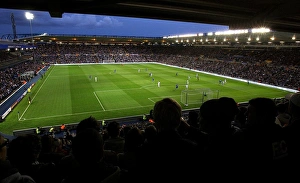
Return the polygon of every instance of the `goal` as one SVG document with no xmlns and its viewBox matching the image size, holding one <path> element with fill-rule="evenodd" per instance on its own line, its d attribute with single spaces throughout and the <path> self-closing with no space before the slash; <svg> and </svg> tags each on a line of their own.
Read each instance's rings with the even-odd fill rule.
<svg viewBox="0 0 300 183">
<path fill-rule="evenodd" d="M 111 59 L 107 60 L 103 60 L 103 63 L 115 63 L 115 60 L 114 59 Z"/>
<path fill-rule="evenodd" d="M 181 103 L 187 106 L 190 104 L 198 104 L 200 105 L 206 101 L 214 98 L 218 98 L 219 96 L 219 90 L 213 91 L 209 89 L 196 89 L 194 90 L 182 90 L 181 93 Z"/>
</svg>

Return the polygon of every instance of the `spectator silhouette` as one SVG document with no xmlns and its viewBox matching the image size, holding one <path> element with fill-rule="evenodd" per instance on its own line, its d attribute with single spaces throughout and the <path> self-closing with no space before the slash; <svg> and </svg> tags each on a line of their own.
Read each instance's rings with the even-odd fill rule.
<svg viewBox="0 0 300 183">
<path fill-rule="evenodd" d="M 61 151 L 57 151 L 59 150 L 59 141 L 61 141 L 61 139 L 51 137 L 53 136 L 46 134 L 42 136 L 41 137 L 41 144 L 42 146 L 40 154 L 38 158 L 39 162 L 48 163 L 54 163 L 56 166 L 62 158 L 68 154 Z"/>
<path fill-rule="evenodd" d="M 247 122 L 245 128 L 243 129 L 245 138 L 245 150 L 244 154 L 245 158 L 246 171 L 250 171 L 252 169 L 249 167 L 256 167 L 256 172 L 255 177 L 253 174 L 253 178 L 261 178 L 262 180 L 266 179 L 272 181 L 275 176 L 272 174 L 283 168 L 288 154 L 283 134 L 283 128 L 275 123 L 275 119 L 277 115 L 277 110 L 275 102 L 271 98 L 257 97 L 259 98 L 254 98 L 249 101 L 248 108 L 246 113 L 247 117 Z"/>
<path fill-rule="evenodd" d="M 60 174 L 61 177 L 64 178 L 68 176 L 73 173 L 74 169 L 78 168 L 79 164 L 78 163 L 75 159 L 71 147 L 71 149 L 70 153 L 62 158 L 61 159 L 59 162 L 58 167 Z M 80 134 L 83 131 L 90 128 L 94 129 L 99 132 L 100 130 L 100 122 L 97 121 L 95 117 L 90 116 L 90 117 L 84 119 L 79 122 L 76 128 L 76 135 Z M 72 142 L 74 138 L 73 136 L 72 140 Z"/>
<path fill-rule="evenodd" d="M 32 177 L 31 177 L 27 175 L 21 175 L 17 168 L 13 167 L 10 162 L 7 158 L 7 150 L 9 143 L 1 134 L 0 136 L 0 182 L 3 183 L 35 183 L 35 182 Z"/>
<path fill-rule="evenodd" d="M 155 141 L 155 139 L 157 136 L 157 130 L 154 124 L 150 123 L 145 127 L 144 132 L 144 136 L 145 140 L 144 143 L 153 143 L 151 142 Z"/>
<path fill-rule="evenodd" d="M 83 131 L 88 128 L 92 128 L 98 131 L 100 131 L 101 123 L 98 121 L 92 116 L 89 117 L 84 119 L 79 122 L 76 128 L 76 134 L 81 133 L 79 132 Z"/>
<path fill-rule="evenodd" d="M 110 121 L 107 126 L 107 130 L 109 138 L 105 140 L 104 145 L 104 149 L 106 150 L 110 150 L 115 152 L 118 153 L 124 152 L 124 148 L 125 140 L 124 138 L 120 136 L 120 133 L 121 127 L 119 123 L 115 121 Z"/>
<path fill-rule="evenodd" d="M 78 163 L 79 166 L 72 170 L 72 174 L 62 180 L 62 183 L 76 183 L 87 182 L 94 183 L 99 182 L 103 183 L 106 182 L 112 183 L 116 183 L 120 181 L 120 174 L 121 172 L 119 166 L 113 166 L 106 164 L 103 159 L 104 155 L 104 151 L 103 147 L 104 143 L 103 139 L 101 135 L 98 131 L 92 128 L 87 128 L 89 129 L 84 130 L 77 134 L 72 143 L 72 151 L 75 159 Z"/>
<path fill-rule="evenodd" d="M 40 154 L 42 146 L 41 145 L 41 139 L 39 135 L 33 134 L 25 134 L 27 135 L 18 136 L 10 142 L 8 150 L 8 158 L 14 167 L 18 169 L 21 174 L 28 175 L 33 178 L 35 182 L 40 183 L 57 182 L 59 178 L 57 174 L 56 168 L 55 164 L 39 162 L 38 158 Z"/>
<path fill-rule="evenodd" d="M 124 151 L 123 153 L 118 153 L 118 164 L 120 168 L 126 171 L 129 171 L 136 168 L 136 154 L 143 143 L 144 141 L 144 136 L 142 131 L 137 127 L 132 127 L 127 133 L 125 136 L 125 140 Z"/>
<path fill-rule="evenodd" d="M 295 93 L 290 96 L 289 101 L 288 111 L 291 117 L 291 118 L 288 125 L 283 128 L 285 136 L 285 141 L 286 139 L 289 155 L 289 160 L 290 166 L 289 164 L 290 172 L 292 172 L 293 177 L 294 175 L 296 176 L 297 174 L 296 169 L 293 168 L 298 165 L 299 165 L 300 161 L 300 92 L 296 93 Z"/>
<path fill-rule="evenodd" d="M 137 181 L 143 180 L 143 182 L 154 182 L 158 180 L 171 182 L 176 181 L 183 181 L 187 182 L 191 181 L 195 181 L 195 177 L 197 177 L 200 170 L 198 158 L 202 156 L 197 150 L 197 144 L 180 136 L 177 130 L 180 125 L 182 118 L 182 109 L 179 103 L 175 100 L 171 98 L 165 98 L 156 102 L 154 106 L 153 113 L 154 124 L 155 124 L 158 134 L 152 143 L 144 143 L 139 154 L 137 172 L 138 172 L 134 178 L 139 178 Z M 150 172 L 152 176 L 148 176 Z"/>
<path fill-rule="evenodd" d="M 238 108 L 236 103 L 233 98 L 226 97 L 222 97 L 219 99 L 211 99 L 206 101 L 201 105 L 199 115 L 200 129 L 207 134 L 207 140 L 205 154 L 206 167 L 208 171 L 207 176 L 211 176 L 211 180 L 215 180 L 216 177 L 214 175 L 218 174 L 225 180 L 232 180 L 231 172 L 232 170 L 227 168 L 233 161 L 237 167 L 241 166 L 240 160 L 240 156 L 242 156 L 243 148 L 242 149 L 243 138 L 243 134 L 241 129 L 231 124 L 238 112 Z M 241 173 L 239 169 L 235 169 L 236 173 Z"/>
</svg>

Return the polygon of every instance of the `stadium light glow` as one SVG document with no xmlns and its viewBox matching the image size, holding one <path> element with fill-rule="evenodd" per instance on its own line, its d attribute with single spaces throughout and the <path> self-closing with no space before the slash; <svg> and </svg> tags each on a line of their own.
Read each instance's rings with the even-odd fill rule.
<svg viewBox="0 0 300 183">
<path fill-rule="evenodd" d="M 243 34 L 248 33 L 248 30 L 247 29 L 243 29 L 241 30 L 233 30 L 221 31 L 215 32 L 215 35 L 230 35 L 239 34 Z"/>
<path fill-rule="evenodd" d="M 32 40 L 32 44 L 33 42 L 32 28 L 32 21 L 34 17 L 34 15 L 32 13 L 28 12 L 25 13 L 26 20 L 27 18 L 30 22 L 30 31 Z"/>
<path fill-rule="evenodd" d="M 28 19 L 30 23 L 30 28 L 31 40 L 33 47 L 34 47 L 34 42 L 32 30 L 32 21 L 34 17 L 34 15 L 32 13 L 28 12 L 26 12 L 25 15 L 26 19 Z M 33 49 L 33 61 L 35 58 L 34 48 Z"/>
<path fill-rule="evenodd" d="M 196 34 L 185 34 L 181 35 L 179 35 L 177 36 L 181 38 L 184 37 L 194 37 L 198 35 Z"/>
<path fill-rule="evenodd" d="M 254 28 L 250 31 L 253 33 L 265 33 L 270 32 L 270 29 L 268 28 Z"/>
</svg>

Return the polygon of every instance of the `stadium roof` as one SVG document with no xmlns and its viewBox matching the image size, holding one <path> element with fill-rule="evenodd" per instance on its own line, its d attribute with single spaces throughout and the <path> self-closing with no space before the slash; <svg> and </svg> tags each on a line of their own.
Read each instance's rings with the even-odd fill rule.
<svg viewBox="0 0 300 183">
<path fill-rule="evenodd" d="M 246 29 L 260 27 L 267 27 L 274 31 L 290 32 L 295 33 L 300 33 L 300 0 L 294 0 L 234 0 L 171 0 L 107 0 L 50 0 L 28 0 L 24 1 L 16 0 L 10 0 L 0 2 L 0 8 L 17 9 L 28 10 L 47 11 L 53 17 L 60 18 L 65 13 L 72 13 L 119 16 L 168 20 L 191 22 L 213 24 L 229 26 L 230 29 Z"/>
<path fill-rule="evenodd" d="M 243 47 L 247 46 L 256 47 L 274 47 L 279 46 L 300 47 L 300 34 L 297 34 L 285 32 L 276 32 L 272 31 L 263 33 L 254 33 L 249 30 L 249 32 L 240 34 L 226 34 L 226 31 L 222 33 L 220 32 L 213 32 L 211 35 L 208 33 L 192 35 L 182 35 L 163 37 L 156 37 L 112 36 L 82 35 L 56 34 L 37 34 L 32 37 L 28 34 L 19 34 L 17 39 L 13 39 L 10 34 L 4 35 L 8 37 L 2 41 L 0 40 L 0 50 L 27 48 L 33 47 L 32 40 L 34 40 L 34 45 L 43 44 L 78 44 L 101 45 L 172 45 L 195 46 L 235 46 L 235 47 L 239 45 Z"/>
<path fill-rule="evenodd" d="M 231 31 L 217 32 L 189 35 L 180 35 L 164 37 L 155 37 L 121 36 L 90 35 L 81 35 L 59 34 L 48 34 L 46 33 L 38 35 L 34 35 L 32 40 L 31 35 L 23 34 L 25 35 L 18 35 L 18 39 L 13 39 L 14 43 L 30 44 L 34 39 L 34 44 L 43 43 L 73 44 L 99 44 L 103 45 L 108 44 L 123 44 L 121 45 L 129 44 L 138 45 L 142 44 L 159 45 L 170 45 L 174 44 L 191 45 L 235 45 L 239 44 L 244 45 L 267 45 L 271 46 L 282 45 L 300 45 L 300 34 L 291 33 L 287 32 L 277 32 L 273 31 L 267 32 L 254 32 L 250 29 L 243 29 L 241 34 L 240 32 L 236 33 L 237 29 L 231 33 Z"/>
</svg>

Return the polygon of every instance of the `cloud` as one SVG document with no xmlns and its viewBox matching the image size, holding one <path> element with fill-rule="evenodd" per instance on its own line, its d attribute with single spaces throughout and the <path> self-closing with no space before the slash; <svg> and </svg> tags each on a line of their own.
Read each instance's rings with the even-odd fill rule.
<svg viewBox="0 0 300 183">
<path fill-rule="evenodd" d="M 92 28 L 113 27 L 117 27 L 122 26 L 122 22 L 121 22 L 115 18 L 106 16 L 93 15 L 89 15 L 71 14 L 64 14 L 62 18 L 56 19 L 52 19 L 51 22 L 53 23 L 60 24 L 64 26 L 86 27 Z"/>
<path fill-rule="evenodd" d="M 123 22 L 121 22 L 118 20 L 112 17 L 104 16 L 106 17 L 102 17 L 104 18 L 96 23 L 96 27 L 108 26 L 113 27 L 119 27 L 123 25 Z"/>
<path fill-rule="evenodd" d="M 60 28 L 56 26 L 70 27 L 71 28 L 77 27 L 93 29 L 99 28 L 112 27 L 119 27 L 123 25 L 124 24 L 117 19 L 112 17 L 107 16 L 91 15 L 71 14 L 64 14 L 62 18 L 52 18 L 50 17 L 46 22 L 44 18 L 40 18 L 41 21 L 35 22 L 40 26 L 45 26 L 49 27 L 50 26 L 54 26 L 58 28 Z"/>
</svg>

